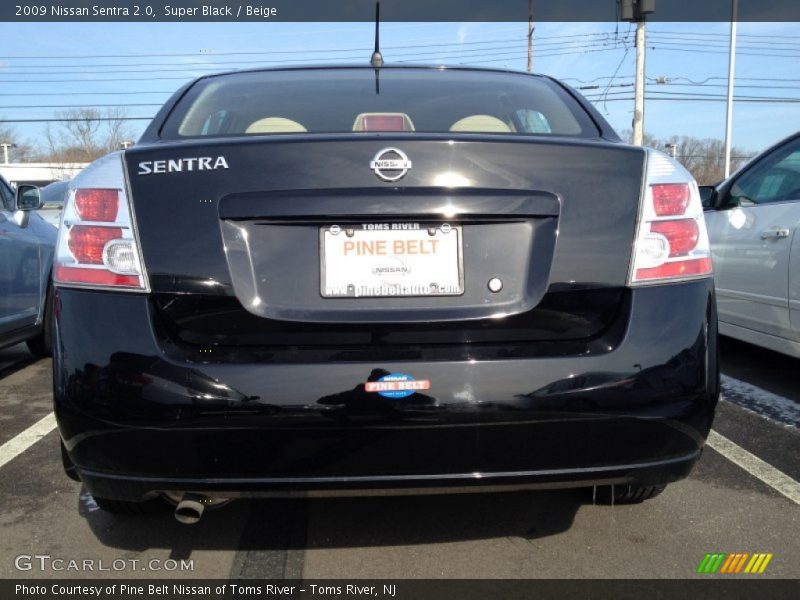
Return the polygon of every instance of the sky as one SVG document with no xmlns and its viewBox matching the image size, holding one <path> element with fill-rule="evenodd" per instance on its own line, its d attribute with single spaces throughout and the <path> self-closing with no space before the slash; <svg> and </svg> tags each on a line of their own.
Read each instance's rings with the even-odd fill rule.
<svg viewBox="0 0 800 600">
<path fill-rule="evenodd" d="M 319 63 L 366 63 L 373 45 L 373 23 L 196 23 L 176 23 L 0 23 L 0 120 L 8 120 L 22 141 L 42 146 L 46 123 L 18 121 L 56 118 L 69 107 L 116 105 L 130 117 L 152 117 L 170 94 L 191 78 L 214 71 L 275 65 Z M 645 131 L 662 139 L 676 134 L 706 138 L 724 138 L 730 24 L 726 23 L 648 23 Z M 762 150 L 800 128 L 800 23 L 739 23 L 733 144 L 750 154 Z M 534 38 L 534 71 L 555 77 L 581 89 L 618 132 L 631 129 L 635 63 L 634 26 L 627 23 L 537 23 Z M 387 63 L 465 64 L 525 71 L 527 58 L 526 23 L 383 23 L 381 31 L 382 52 Z M 128 121 L 135 140 L 147 124 L 145 119 Z"/>
</svg>

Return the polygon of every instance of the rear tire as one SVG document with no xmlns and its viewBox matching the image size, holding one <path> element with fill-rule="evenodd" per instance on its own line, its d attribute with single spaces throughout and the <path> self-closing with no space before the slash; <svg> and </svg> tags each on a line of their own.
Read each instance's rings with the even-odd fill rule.
<svg viewBox="0 0 800 600">
<path fill-rule="evenodd" d="M 647 486 L 619 485 L 611 486 L 601 486 L 597 488 L 596 501 L 601 504 L 636 504 L 654 498 L 663 492 L 667 484 L 663 485 Z"/>
<path fill-rule="evenodd" d="M 106 512 L 117 515 L 141 516 L 146 515 L 155 514 L 167 511 L 170 507 L 169 503 L 162 498 L 155 498 L 140 502 L 134 502 L 103 498 L 98 497 L 94 497 L 95 502 L 99 508 Z"/>
<path fill-rule="evenodd" d="M 52 355 L 52 321 L 53 299 L 53 286 L 49 283 L 45 300 L 42 326 L 42 330 L 37 336 L 26 341 L 26 345 L 31 353 L 40 358 L 48 357 Z"/>
</svg>

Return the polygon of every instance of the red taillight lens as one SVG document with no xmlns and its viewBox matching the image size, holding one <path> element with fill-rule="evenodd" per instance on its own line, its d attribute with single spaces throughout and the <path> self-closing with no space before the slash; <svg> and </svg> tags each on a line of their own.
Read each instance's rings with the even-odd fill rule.
<svg viewBox="0 0 800 600">
<path fill-rule="evenodd" d="M 651 186 L 655 213 L 658 217 L 671 216 L 680 216 L 684 215 L 691 199 L 689 183 L 670 183 L 668 184 L 656 184 Z"/>
<path fill-rule="evenodd" d="M 82 225 L 75 225 L 70 229 L 69 234 L 68 246 L 71 253 L 79 263 L 86 264 L 103 264 L 103 250 L 107 242 L 122 237 L 122 229 L 117 227 L 88 226 Z"/>
<path fill-rule="evenodd" d="M 696 247 L 699 240 L 700 232 L 697 222 L 693 219 L 682 219 L 680 220 L 659 221 L 651 223 L 651 231 L 663 235 L 669 241 L 670 249 L 669 257 L 684 256 L 688 254 Z"/>
<path fill-rule="evenodd" d="M 401 132 L 406 130 L 405 120 L 402 115 L 371 115 L 362 117 L 362 131 L 397 131 Z"/>
<path fill-rule="evenodd" d="M 87 221 L 114 222 L 117 217 L 119 205 L 119 192 L 115 189 L 84 189 L 76 189 L 75 198 L 75 204 L 80 220 Z"/>
</svg>

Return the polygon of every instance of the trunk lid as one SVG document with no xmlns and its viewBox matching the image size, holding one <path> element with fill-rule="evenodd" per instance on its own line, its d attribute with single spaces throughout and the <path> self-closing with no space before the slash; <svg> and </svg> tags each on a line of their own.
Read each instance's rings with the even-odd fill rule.
<svg viewBox="0 0 800 600">
<path fill-rule="evenodd" d="M 246 310 L 260 317 L 301 322 L 354 323 L 440 322 L 521 314 L 537 306 L 548 290 L 626 286 L 643 177 L 644 153 L 640 148 L 592 140 L 490 136 L 422 136 L 418 135 L 270 137 L 162 143 L 132 148 L 125 156 L 142 251 L 153 293 L 234 295 Z M 449 295 L 398 297 L 324 297 L 323 280 L 326 259 L 321 247 L 325 228 L 338 224 L 343 231 L 367 226 L 439 228 L 446 223 L 457 232 L 461 289 Z M 370 164 L 386 147 L 401 149 L 412 165 L 398 181 L 383 181 Z M 487 283 L 494 278 L 503 282 L 501 291 L 492 291 Z"/>
</svg>

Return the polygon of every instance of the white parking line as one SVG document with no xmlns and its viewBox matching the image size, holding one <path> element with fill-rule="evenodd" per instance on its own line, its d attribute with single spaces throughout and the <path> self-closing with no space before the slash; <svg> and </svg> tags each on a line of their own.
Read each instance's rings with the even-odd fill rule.
<svg viewBox="0 0 800 600">
<path fill-rule="evenodd" d="M 709 434 L 707 441 L 707 445 L 750 474 L 765 483 L 797 504 L 800 504 L 800 483 L 739 446 L 717 432 L 712 430 Z"/>
<path fill-rule="evenodd" d="M 10 440 L 0 446 L 0 468 L 26 450 L 49 433 L 56 428 L 56 419 L 52 412 L 39 421 Z"/>
</svg>

